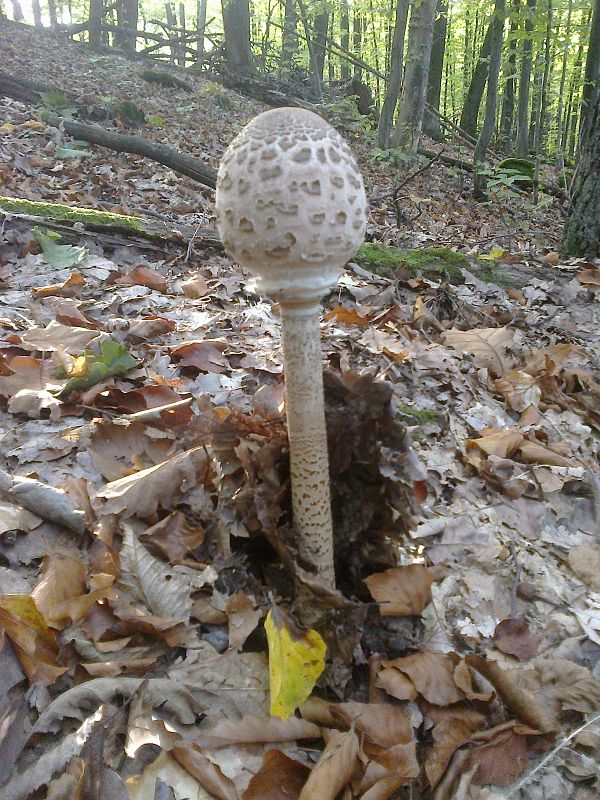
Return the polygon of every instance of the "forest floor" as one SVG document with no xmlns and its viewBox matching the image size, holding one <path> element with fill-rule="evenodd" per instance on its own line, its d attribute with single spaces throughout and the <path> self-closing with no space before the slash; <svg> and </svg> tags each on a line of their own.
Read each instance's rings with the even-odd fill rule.
<svg viewBox="0 0 600 800">
<path fill-rule="evenodd" d="M 218 250 L 191 238 L 161 243 L 76 226 L 64 240 L 52 239 L 41 221 L 3 212 L 0 245 L 0 484 L 6 499 L 0 510 L 0 728 L 0 800 L 32 798 L 314 800 L 596 798 L 600 789 L 600 443 L 599 264 L 560 261 L 561 215 L 555 199 L 499 192 L 486 204 L 472 201 L 469 176 L 436 162 L 401 188 L 396 208 L 386 197 L 416 166 L 378 161 L 371 134 L 365 129 L 342 131 L 356 150 L 372 202 L 367 239 L 400 248 L 448 248 L 400 257 L 394 268 L 381 269 L 379 249 L 366 250 L 324 302 L 323 341 L 340 593 L 330 594 L 301 568 L 289 519 L 280 327 L 276 306 L 247 292 L 244 273 Z M 148 160 L 75 141 L 42 120 L 38 107 L 2 97 L 0 101 L 0 195 L 129 214 L 195 229 L 213 225 L 214 191 Z M 102 53 L 3 20 L 0 35 L 1 64 L 12 75 L 75 93 L 83 104 L 133 101 L 147 117 L 135 130 L 114 119 L 101 124 L 175 147 L 215 167 L 231 138 L 264 106 L 190 72 L 184 74 L 193 91 L 150 84 L 140 76 L 149 63 Z M 265 620 L 271 596 L 320 632 L 328 646 L 328 663 L 311 699 L 289 721 L 270 717 Z M 62 507 L 47 503 L 45 486 L 63 488 Z M 294 602 L 294 580 L 311 600 Z"/>
</svg>

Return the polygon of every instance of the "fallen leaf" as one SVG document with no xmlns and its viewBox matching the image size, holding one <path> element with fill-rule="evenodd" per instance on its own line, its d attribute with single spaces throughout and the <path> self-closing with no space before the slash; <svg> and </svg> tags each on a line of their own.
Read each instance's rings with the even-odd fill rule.
<svg viewBox="0 0 600 800">
<path fill-rule="evenodd" d="M 452 328 L 444 333 L 441 338 L 444 344 L 464 354 L 472 355 L 475 364 L 480 367 L 488 368 L 493 375 L 500 377 L 514 366 L 515 360 L 513 349 L 515 345 L 515 336 L 514 332 L 505 327 L 500 328 L 486 328 L 464 331 Z"/>
<path fill-rule="evenodd" d="M 504 786 L 511 784 L 526 768 L 530 759 L 539 756 L 548 750 L 550 742 L 539 736 L 519 735 L 512 730 L 508 730 L 500 733 L 489 742 L 473 750 L 469 758 L 471 763 L 479 765 L 475 777 L 476 783 Z"/>
<path fill-rule="evenodd" d="M 33 297 L 37 299 L 54 296 L 66 298 L 75 298 L 80 296 L 85 285 L 85 278 L 75 271 L 67 280 L 60 284 L 55 284 L 43 287 L 31 289 Z"/>
<path fill-rule="evenodd" d="M 139 535 L 139 540 L 164 557 L 172 564 L 181 563 L 192 554 L 195 549 L 201 545 L 205 538 L 206 532 L 202 525 L 188 521 L 185 515 L 178 510 L 168 515 L 162 520 Z"/>
<path fill-rule="evenodd" d="M 113 278 L 111 283 L 118 286 L 131 286 L 138 285 L 145 286 L 153 290 L 160 292 L 167 292 L 167 285 L 165 280 L 161 274 L 155 270 L 146 267 L 138 266 L 127 273 Z"/>
<path fill-rule="evenodd" d="M 463 707 L 437 708 L 432 706 L 425 711 L 426 715 L 433 723 L 433 745 L 425 758 L 425 773 L 431 787 L 435 788 L 442 777 L 455 751 L 471 739 L 473 733 L 483 727 L 485 723 L 485 716 L 471 709 Z"/>
<path fill-rule="evenodd" d="M 248 637 L 255 629 L 262 615 L 261 611 L 255 607 L 255 601 L 241 590 L 228 597 L 226 607 L 228 617 L 229 647 L 232 648 L 242 647 Z"/>
<path fill-rule="evenodd" d="M 180 368 L 196 372 L 217 373 L 223 373 L 229 369 L 229 363 L 223 352 L 227 347 L 227 343 L 219 340 L 205 340 L 196 342 L 190 342 L 179 345 L 171 350 L 171 356 L 174 361 L 179 363 Z"/>
<path fill-rule="evenodd" d="M 56 232 L 41 228 L 37 226 L 31 229 L 36 240 L 42 249 L 44 261 L 57 270 L 68 269 L 82 264 L 88 258 L 88 250 L 84 247 L 78 247 L 70 245 L 61 245 L 57 243 L 62 237 Z"/>
<path fill-rule="evenodd" d="M 516 656 L 519 661 L 528 661 L 536 655 L 539 643 L 539 637 L 534 636 L 531 632 L 526 622 L 523 618 L 508 618 L 499 622 L 494 632 L 494 641 L 497 648 L 507 654 Z"/>
<path fill-rule="evenodd" d="M 464 695 L 458 688 L 454 680 L 454 662 L 449 655 L 438 652 L 422 650 L 414 654 L 389 661 L 382 661 L 383 668 L 394 668 L 408 676 L 419 693 L 430 703 L 441 706 L 446 706 L 464 699 Z"/>
<path fill-rule="evenodd" d="M 600 549 L 582 545 L 570 548 L 568 555 L 569 564 L 575 575 L 595 593 L 600 593 Z"/>
<path fill-rule="evenodd" d="M 299 628 L 291 616 L 280 607 L 273 605 L 266 617 L 265 626 L 268 642 L 271 705 L 270 714 L 286 721 L 299 706 L 307 700 L 325 667 L 326 646 L 319 634 L 313 630 L 304 630 Z"/>
<path fill-rule="evenodd" d="M 254 775 L 243 795 L 243 800 L 298 800 L 302 789 L 308 777 L 310 770 L 306 765 L 297 760 L 291 758 L 277 749 L 271 749 L 266 752 L 259 772 Z"/>
<path fill-rule="evenodd" d="M 202 728 L 198 733 L 197 740 L 208 749 L 217 748 L 242 743 L 268 743 L 292 741 L 298 739 L 314 739 L 321 738 L 322 734 L 318 726 L 306 720 L 294 717 L 284 720 L 270 716 L 258 717 L 247 715 L 236 721 L 222 720 L 206 729 Z"/>
<path fill-rule="evenodd" d="M 325 749 L 310 774 L 299 796 L 299 800 L 335 800 L 339 793 L 349 782 L 358 766 L 360 749 L 357 734 L 352 730 L 345 733 L 341 733 L 333 731 Z"/>
<path fill-rule="evenodd" d="M 373 574 L 364 580 L 371 595 L 379 605 L 379 611 L 382 616 L 408 616 L 420 614 L 431 599 L 431 585 L 433 581 L 433 575 L 421 563 L 389 569 L 384 572 Z"/>
<path fill-rule="evenodd" d="M 179 765 L 183 767 L 212 795 L 219 800 L 241 800 L 232 780 L 224 775 L 218 765 L 214 763 L 205 755 L 197 744 L 189 742 L 183 742 L 174 746 L 170 752 Z"/>
</svg>

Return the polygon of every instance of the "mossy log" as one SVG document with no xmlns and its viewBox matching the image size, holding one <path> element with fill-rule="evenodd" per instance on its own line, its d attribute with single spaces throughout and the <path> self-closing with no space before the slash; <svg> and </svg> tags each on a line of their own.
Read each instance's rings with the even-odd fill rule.
<svg viewBox="0 0 600 800">
<path fill-rule="evenodd" d="M 49 227 L 58 229 L 62 231 L 69 230 L 79 235 L 79 229 L 82 225 L 86 230 L 106 235 L 141 239 L 159 244 L 174 243 L 187 246 L 191 239 L 214 248 L 222 249 L 222 244 L 216 230 L 165 222 L 92 209 L 11 197 L 0 197 L 0 215 L 9 215 L 37 222 L 42 221 Z M 78 229 L 73 230 L 76 224 Z"/>
</svg>

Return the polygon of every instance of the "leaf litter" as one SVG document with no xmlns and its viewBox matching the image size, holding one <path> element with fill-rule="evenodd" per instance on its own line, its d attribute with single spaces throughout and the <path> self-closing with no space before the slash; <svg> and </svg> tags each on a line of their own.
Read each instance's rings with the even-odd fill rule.
<svg viewBox="0 0 600 800">
<path fill-rule="evenodd" d="M 534 214 L 538 234 L 515 233 L 514 254 L 495 246 L 494 208 L 443 203 L 455 180 L 439 164 L 414 192 L 428 198 L 416 230 L 395 230 L 385 209 L 374 209 L 371 236 L 394 245 L 445 243 L 476 256 L 485 233 L 496 271 L 520 268 L 531 277 L 516 290 L 478 279 L 475 260 L 454 286 L 405 271 L 384 279 L 352 264 L 326 301 L 322 327 L 338 582 L 334 593 L 312 571 L 291 524 L 278 308 L 248 293 L 241 269 L 200 243 L 159 247 L 82 232 L 65 244 L 16 217 L 3 220 L 0 264 L 5 291 L 0 303 L 0 443 L 4 463 L 0 582 L 0 754 L 5 767 L 0 798 L 232 798 L 236 800 L 432 798 L 436 800 L 560 797 L 596 798 L 600 784 L 600 552 L 598 264 L 563 265 L 541 252 L 541 241 L 554 253 L 556 223 L 549 209 Z M 138 213 L 145 209 L 204 226 L 212 213 L 211 193 L 161 167 L 94 148 L 79 154 L 61 133 L 36 120 L 30 107 L 2 99 L 9 128 L 2 141 L 3 164 L 3 193 L 101 208 L 98 180 L 112 210 Z M 229 91 L 228 119 L 194 76 L 195 92 L 165 120 L 170 142 L 192 153 L 200 142 L 213 167 L 233 134 L 260 106 Z M 44 42 L 41 48 L 55 82 L 98 93 L 104 71 L 117 95 L 142 97 L 147 111 L 159 113 L 165 101 L 149 94 L 134 64 L 69 46 L 70 61 Z M 284 620 L 290 672 L 297 681 L 312 633 L 327 646 L 325 670 L 316 669 L 291 704 L 287 721 L 270 715 L 267 613 L 273 597 Z M 33 76 L 12 28 L 1 34 L 25 78 Z M 374 195 L 386 178 L 370 167 L 356 141 Z M 52 516 L 45 498 L 59 488 L 64 506 Z"/>
</svg>

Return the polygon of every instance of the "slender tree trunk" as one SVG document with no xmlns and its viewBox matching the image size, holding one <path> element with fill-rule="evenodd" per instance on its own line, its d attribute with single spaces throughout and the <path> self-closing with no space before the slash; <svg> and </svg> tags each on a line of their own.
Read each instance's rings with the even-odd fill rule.
<svg viewBox="0 0 600 800">
<path fill-rule="evenodd" d="M 90 0 L 89 9 L 89 43 L 95 48 L 99 48 L 102 43 L 102 32 L 101 28 L 104 11 L 104 7 L 103 0 Z"/>
<path fill-rule="evenodd" d="M 465 32 L 464 37 L 464 52 L 463 85 L 464 93 L 466 94 L 468 90 L 470 81 L 472 77 L 471 48 L 471 33 L 470 10 L 469 4 L 467 2 L 465 9 L 465 19 L 464 28 Z"/>
<path fill-rule="evenodd" d="M 431 53 L 436 5 L 436 0 L 420 0 L 418 5 L 413 5 L 410 21 L 406 69 L 398 119 L 394 137 L 394 145 L 407 148 L 412 153 L 417 153 L 422 129 L 426 97 L 430 57 Z"/>
<path fill-rule="evenodd" d="M 525 11 L 525 37 L 523 41 L 522 50 L 518 99 L 517 122 L 516 152 L 519 157 L 526 157 L 529 152 L 529 102 L 532 65 L 532 54 L 534 25 L 533 16 L 535 12 L 536 0 L 527 0 Z"/>
<path fill-rule="evenodd" d="M 371 29 L 374 65 L 376 72 L 375 78 L 376 82 L 376 97 L 379 98 L 380 94 L 380 79 L 379 74 L 380 70 L 379 57 L 378 38 L 375 24 L 376 16 L 373 6 L 372 0 L 369 0 L 369 7 L 371 19 Z"/>
<path fill-rule="evenodd" d="M 513 0 L 510 17 L 509 46 L 509 51 L 505 66 L 505 85 L 502 102 L 500 125 L 500 138 L 503 152 L 512 152 L 515 102 L 515 84 L 517 43 L 519 24 L 519 12 L 520 0 Z"/>
<path fill-rule="evenodd" d="M 582 77 L 584 46 L 582 41 L 580 42 L 575 63 L 570 82 L 567 119 L 564 137 L 565 139 L 565 151 L 571 159 L 574 157 L 580 105 L 578 101 L 578 95 L 582 81 Z"/>
<path fill-rule="evenodd" d="M 165 9 L 167 24 L 169 27 L 169 35 L 170 43 L 169 47 L 170 51 L 170 62 L 174 64 L 176 61 L 177 55 L 176 32 L 173 30 L 176 26 L 176 19 L 175 10 L 171 0 L 167 0 L 165 4 Z"/>
<path fill-rule="evenodd" d="M 51 29 L 55 29 L 58 24 L 57 16 L 57 12 L 55 0 L 48 0 L 48 9 Z"/>
<path fill-rule="evenodd" d="M 588 107 L 600 81 L 600 0 L 595 0 L 593 8 L 588 49 L 581 102 L 580 123 L 581 128 L 585 123 Z"/>
<path fill-rule="evenodd" d="M 24 16 L 20 2 L 20 0 L 11 0 L 13 9 L 13 19 L 18 22 L 24 20 Z"/>
<path fill-rule="evenodd" d="M 446 41 L 448 14 L 448 0 L 438 0 L 433 36 L 433 41 L 430 62 L 427 95 L 427 104 L 439 112 Z M 428 113 L 426 108 L 423 126 L 424 133 L 434 139 L 440 141 L 444 140 L 439 117 Z"/>
<path fill-rule="evenodd" d="M 256 68 L 250 42 L 250 21 L 249 0 L 221 0 L 221 4 L 225 39 L 225 51 L 228 69 L 234 76 L 251 76 L 255 74 Z"/>
<path fill-rule="evenodd" d="M 315 15 L 313 30 L 313 38 L 312 42 L 315 55 L 317 72 L 319 79 L 323 80 L 326 46 L 326 39 L 329 22 L 329 11 L 325 11 Z"/>
<path fill-rule="evenodd" d="M 486 195 L 486 180 L 480 169 L 495 130 L 499 78 L 503 40 L 503 35 L 505 19 L 505 0 L 496 0 L 493 19 L 490 24 L 491 34 L 491 44 L 488 74 L 485 113 L 482 128 L 475 147 L 474 154 L 475 171 L 474 176 L 474 194 L 476 198 L 483 199 Z"/>
<path fill-rule="evenodd" d="M 547 129 L 547 124 L 549 95 L 550 68 L 553 61 L 552 43 L 553 9 L 552 0 L 547 0 L 547 17 L 546 34 L 544 52 L 544 64 L 541 85 L 541 96 L 539 112 L 536 128 L 536 136 L 534 142 L 534 152 L 539 156 L 544 149 L 544 133 Z"/>
<path fill-rule="evenodd" d="M 396 0 L 395 19 L 391 51 L 390 68 L 384 101 L 378 124 L 378 143 L 380 148 L 385 149 L 389 148 L 390 134 L 395 110 L 401 87 L 403 71 L 404 51 L 404 43 L 406 30 L 409 0 Z"/>
<path fill-rule="evenodd" d="M 364 20 L 355 8 L 353 16 L 353 53 L 356 58 L 361 59 L 362 53 L 362 42 L 364 26 Z M 355 66 L 353 77 L 358 80 L 362 80 L 362 70 L 359 66 Z"/>
<path fill-rule="evenodd" d="M 341 16 L 340 20 L 341 40 L 341 46 L 343 50 L 348 51 L 349 49 L 349 17 L 348 0 L 341 0 Z M 342 80 L 348 80 L 350 77 L 350 65 L 346 59 L 341 59 L 340 65 L 341 67 L 341 76 Z"/>
<path fill-rule="evenodd" d="M 313 45 L 310 28 L 308 20 L 308 12 L 303 0 L 297 0 L 307 45 L 309 53 L 316 96 L 319 100 L 323 100 L 322 87 L 322 81 L 318 74 L 318 70 L 316 54 Z"/>
<path fill-rule="evenodd" d="M 282 40 L 282 46 L 280 60 L 280 72 L 283 79 L 289 77 L 291 71 L 298 52 L 298 41 L 297 28 L 298 18 L 295 0 L 285 0 L 284 11 L 284 22 Z"/>
<path fill-rule="evenodd" d="M 460 127 L 472 136 L 476 136 L 478 117 L 487 78 L 492 40 L 492 23 L 488 27 L 479 53 L 479 57 L 476 65 L 473 74 L 464 102 L 460 120 Z"/>
<path fill-rule="evenodd" d="M 563 47 L 561 73 L 558 97 L 557 114 L 556 152 L 555 165 L 558 172 L 562 174 L 564 167 L 564 143 L 563 139 L 564 123 L 564 95 L 566 83 L 567 65 L 570 41 L 573 0 L 569 0 L 565 35 Z"/>
<path fill-rule="evenodd" d="M 178 6 L 179 18 L 179 25 L 180 31 L 179 36 L 178 59 L 179 65 L 185 67 L 186 59 L 186 23 L 185 4 L 181 1 Z"/>
<path fill-rule="evenodd" d="M 115 45 L 123 49 L 131 52 L 135 52 L 136 47 L 138 16 L 138 0 L 121 0 L 120 4 L 117 8 L 117 22 L 118 30 L 115 34 Z"/>
<path fill-rule="evenodd" d="M 205 34 L 207 10 L 207 0 L 197 0 L 197 22 L 196 26 L 197 30 L 197 54 L 196 61 L 199 66 L 203 62 L 205 50 Z"/>
<path fill-rule="evenodd" d="M 36 28 L 41 28 L 43 27 L 41 7 L 40 4 L 40 0 L 32 0 L 32 9 L 34 20 L 34 24 Z"/>
<path fill-rule="evenodd" d="M 600 89 L 596 88 L 592 94 L 581 136 L 579 159 L 572 187 L 572 202 L 569 216 L 565 228 L 562 246 L 563 255 L 596 258 L 600 257 L 600 182 L 597 178 L 600 174 Z"/>
</svg>

